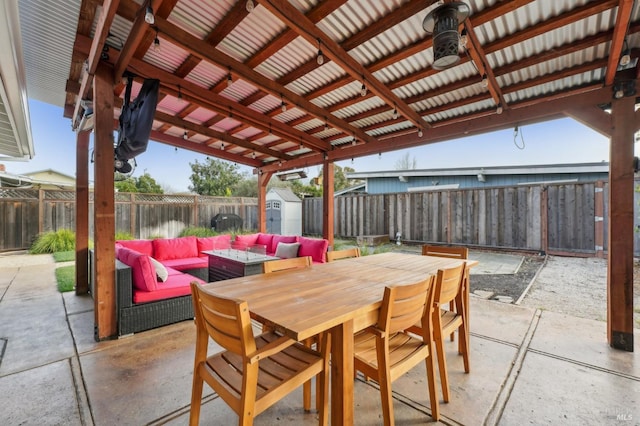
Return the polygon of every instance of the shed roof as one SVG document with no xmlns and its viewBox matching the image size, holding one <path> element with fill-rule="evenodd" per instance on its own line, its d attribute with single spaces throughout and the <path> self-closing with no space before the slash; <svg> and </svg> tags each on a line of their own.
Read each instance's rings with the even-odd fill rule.
<svg viewBox="0 0 640 426">
<path fill-rule="evenodd" d="M 278 196 L 282 200 L 286 202 L 302 202 L 302 200 L 297 196 L 295 194 L 291 189 L 287 188 L 271 188 L 268 193 L 272 193 Z M 267 195 L 267 199 L 269 199 L 268 194 Z"/>
</svg>

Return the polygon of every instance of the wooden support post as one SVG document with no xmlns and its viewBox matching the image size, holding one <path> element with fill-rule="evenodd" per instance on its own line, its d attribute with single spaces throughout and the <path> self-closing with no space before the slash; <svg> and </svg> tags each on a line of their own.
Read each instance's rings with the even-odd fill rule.
<svg viewBox="0 0 640 426">
<path fill-rule="evenodd" d="M 597 181 L 594 190 L 594 204 L 595 216 L 594 218 L 595 222 L 594 226 L 595 252 L 597 258 L 604 258 L 604 185 L 604 181 Z"/>
<path fill-rule="evenodd" d="M 94 184 L 94 231 L 95 253 L 94 313 L 95 317 L 95 339 L 100 340 L 117 336 L 115 278 L 115 216 L 114 183 L 113 97 L 113 79 L 112 70 L 101 64 L 96 70 L 93 86 L 94 100 L 95 132 L 94 137 L 95 141 Z"/>
<path fill-rule="evenodd" d="M 88 257 L 89 253 L 88 249 L 89 231 L 89 183 L 88 175 L 89 146 L 90 132 L 85 131 L 77 133 L 76 156 L 76 190 L 75 217 L 76 229 L 75 278 L 76 286 L 75 291 L 77 295 L 87 294 L 89 290 Z"/>
<path fill-rule="evenodd" d="M 633 352 L 633 295 L 634 213 L 634 171 L 633 167 L 634 149 L 634 112 L 635 96 L 612 101 L 613 136 L 610 143 L 609 200 L 609 230 L 607 288 L 607 335 L 609 344 L 615 348 Z"/>
<path fill-rule="evenodd" d="M 266 232 L 266 188 L 273 174 L 274 173 L 269 172 L 267 173 L 260 173 L 258 179 L 258 232 Z"/>
<path fill-rule="evenodd" d="M 334 163 L 325 160 L 323 166 L 323 238 L 329 241 L 329 247 L 333 249 L 334 241 Z"/>
</svg>

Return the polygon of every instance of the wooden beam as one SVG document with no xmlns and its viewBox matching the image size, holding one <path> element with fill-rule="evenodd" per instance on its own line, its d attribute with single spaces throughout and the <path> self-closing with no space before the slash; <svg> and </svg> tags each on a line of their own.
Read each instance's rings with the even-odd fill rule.
<svg viewBox="0 0 640 426">
<path fill-rule="evenodd" d="M 324 110 L 293 91 L 268 78 L 241 62 L 235 60 L 221 51 L 165 20 L 158 18 L 155 23 L 163 35 L 192 54 L 224 69 L 230 69 L 233 75 L 250 82 L 257 87 L 277 98 L 282 97 L 284 101 L 297 106 L 320 119 L 326 119 L 333 126 L 349 134 L 354 134 L 359 138 L 366 141 L 373 141 L 374 139 L 356 127 L 352 126 L 347 122 L 333 115 L 328 117 Z"/>
<path fill-rule="evenodd" d="M 565 111 L 566 115 L 607 137 L 612 138 L 612 116 L 606 112 L 601 108 L 595 105 L 578 106 Z"/>
<path fill-rule="evenodd" d="M 99 17 L 87 61 L 85 72 L 83 73 L 82 80 L 80 87 L 80 91 L 75 103 L 74 112 L 72 116 L 72 127 L 75 129 L 80 120 L 78 116 L 81 106 L 81 102 L 88 93 L 101 57 L 102 51 L 104 45 L 119 4 L 119 0 L 104 0 L 101 13 Z"/>
<path fill-rule="evenodd" d="M 77 133 L 76 154 L 76 187 L 75 220 L 76 226 L 75 231 L 76 235 L 75 252 L 75 291 L 76 295 L 88 294 L 89 290 L 89 273 L 88 269 L 89 251 L 88 245 L 89 239 L 89 163 L 89 147 L 90 131 L 86 131 Z"/>
<path fill-rule="evenodd" d="M 323 238 L 329 240 L 329 247 L 333 247 L 334 243 L 334 172 L 335 170 L 334 163 L 329 161 L 325 160 L 323 164 Z"/>
<path fill-rule="evenodd" d="M 634 226 L 634 170 L 633 166 L 634 150 L 634 140 L 633 127 L 635 96 L 612 100 L 612 111 L 614 130 L 610 145 L 609 180 L 609 213 L 607 289 L 607 336 L 609 344 L 614 348 L 629 351 L 634 350 L 633 302 Z"/>
<path fill-rule="evenodd" d="M 321 41 L 323 53 L 333 61 L 355 80 L 362 81 L 366 87 L 391 107 L 395 107 L 403 117 L 411 122 L 419 129 L 430 128 L 429 124 L 400 98 L 381 82 L 365 67 L 344 51 L 342 47 L 318 28 L 303 14 L 294 6 L 286 0 L 264 0 L 259 3 L 266 8 L 287 26 L 295 31 L 313 45 L 317 45 L 317 40 Z"/>
<path fill-rule="evenodd" d="M 258 178 L 258 231 L 264 233 L 266 232 L 266 189 L 269 182 L 273 174 L 273 173 L 268 172 L 266 173 L 259 173 Z"/>
<path fill-rule="evenodd" d="M 634 0 L 619 0 L 613 37 L 611 41 L 609 60 L 604 80 L 605 85 L 609 86 L 613 84 L 623 47 L 629 24 L 631 17 L 631 13 L 634 4 Z"/>
<path fill-rule="evenodd" d="M 101 65 L 96 71 L 93 89 L 95 126 L 94 171 L 94 235 L 95 257 L 94 307 L 95 323 L 95 340 L 103 340 L 117 335 L 116 298 L 115 287 L 115 211 L 114 188 L 113 91 L 113 70 Z"/>
</svg>

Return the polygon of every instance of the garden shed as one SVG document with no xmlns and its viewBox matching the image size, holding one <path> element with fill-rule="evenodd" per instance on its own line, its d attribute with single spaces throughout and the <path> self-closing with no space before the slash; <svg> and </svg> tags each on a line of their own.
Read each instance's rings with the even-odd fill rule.
<svg viewBox="0 0 640 426">
<path fill-rule="evenodd" d="M 288 188 L 271 188 L 266 195 L 266 229 L 268 233 L 287 235 L 302 235 L 302 200 L 298 197 Z"/>
</svg>

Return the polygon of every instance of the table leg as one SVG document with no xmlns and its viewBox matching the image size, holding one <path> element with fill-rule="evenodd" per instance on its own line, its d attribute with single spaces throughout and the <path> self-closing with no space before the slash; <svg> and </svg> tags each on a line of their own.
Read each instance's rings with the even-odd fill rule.
<svg viewBox="0 0 640 426">
<path fill-rule="evenodd" d="M 353 353 L 353 321 L 348 321 L 331 330 L 332 345 L 331 348 L 331 424 L 348 426 L 353 425 L 354 419 L 354 376 Z"/>
</svg>

